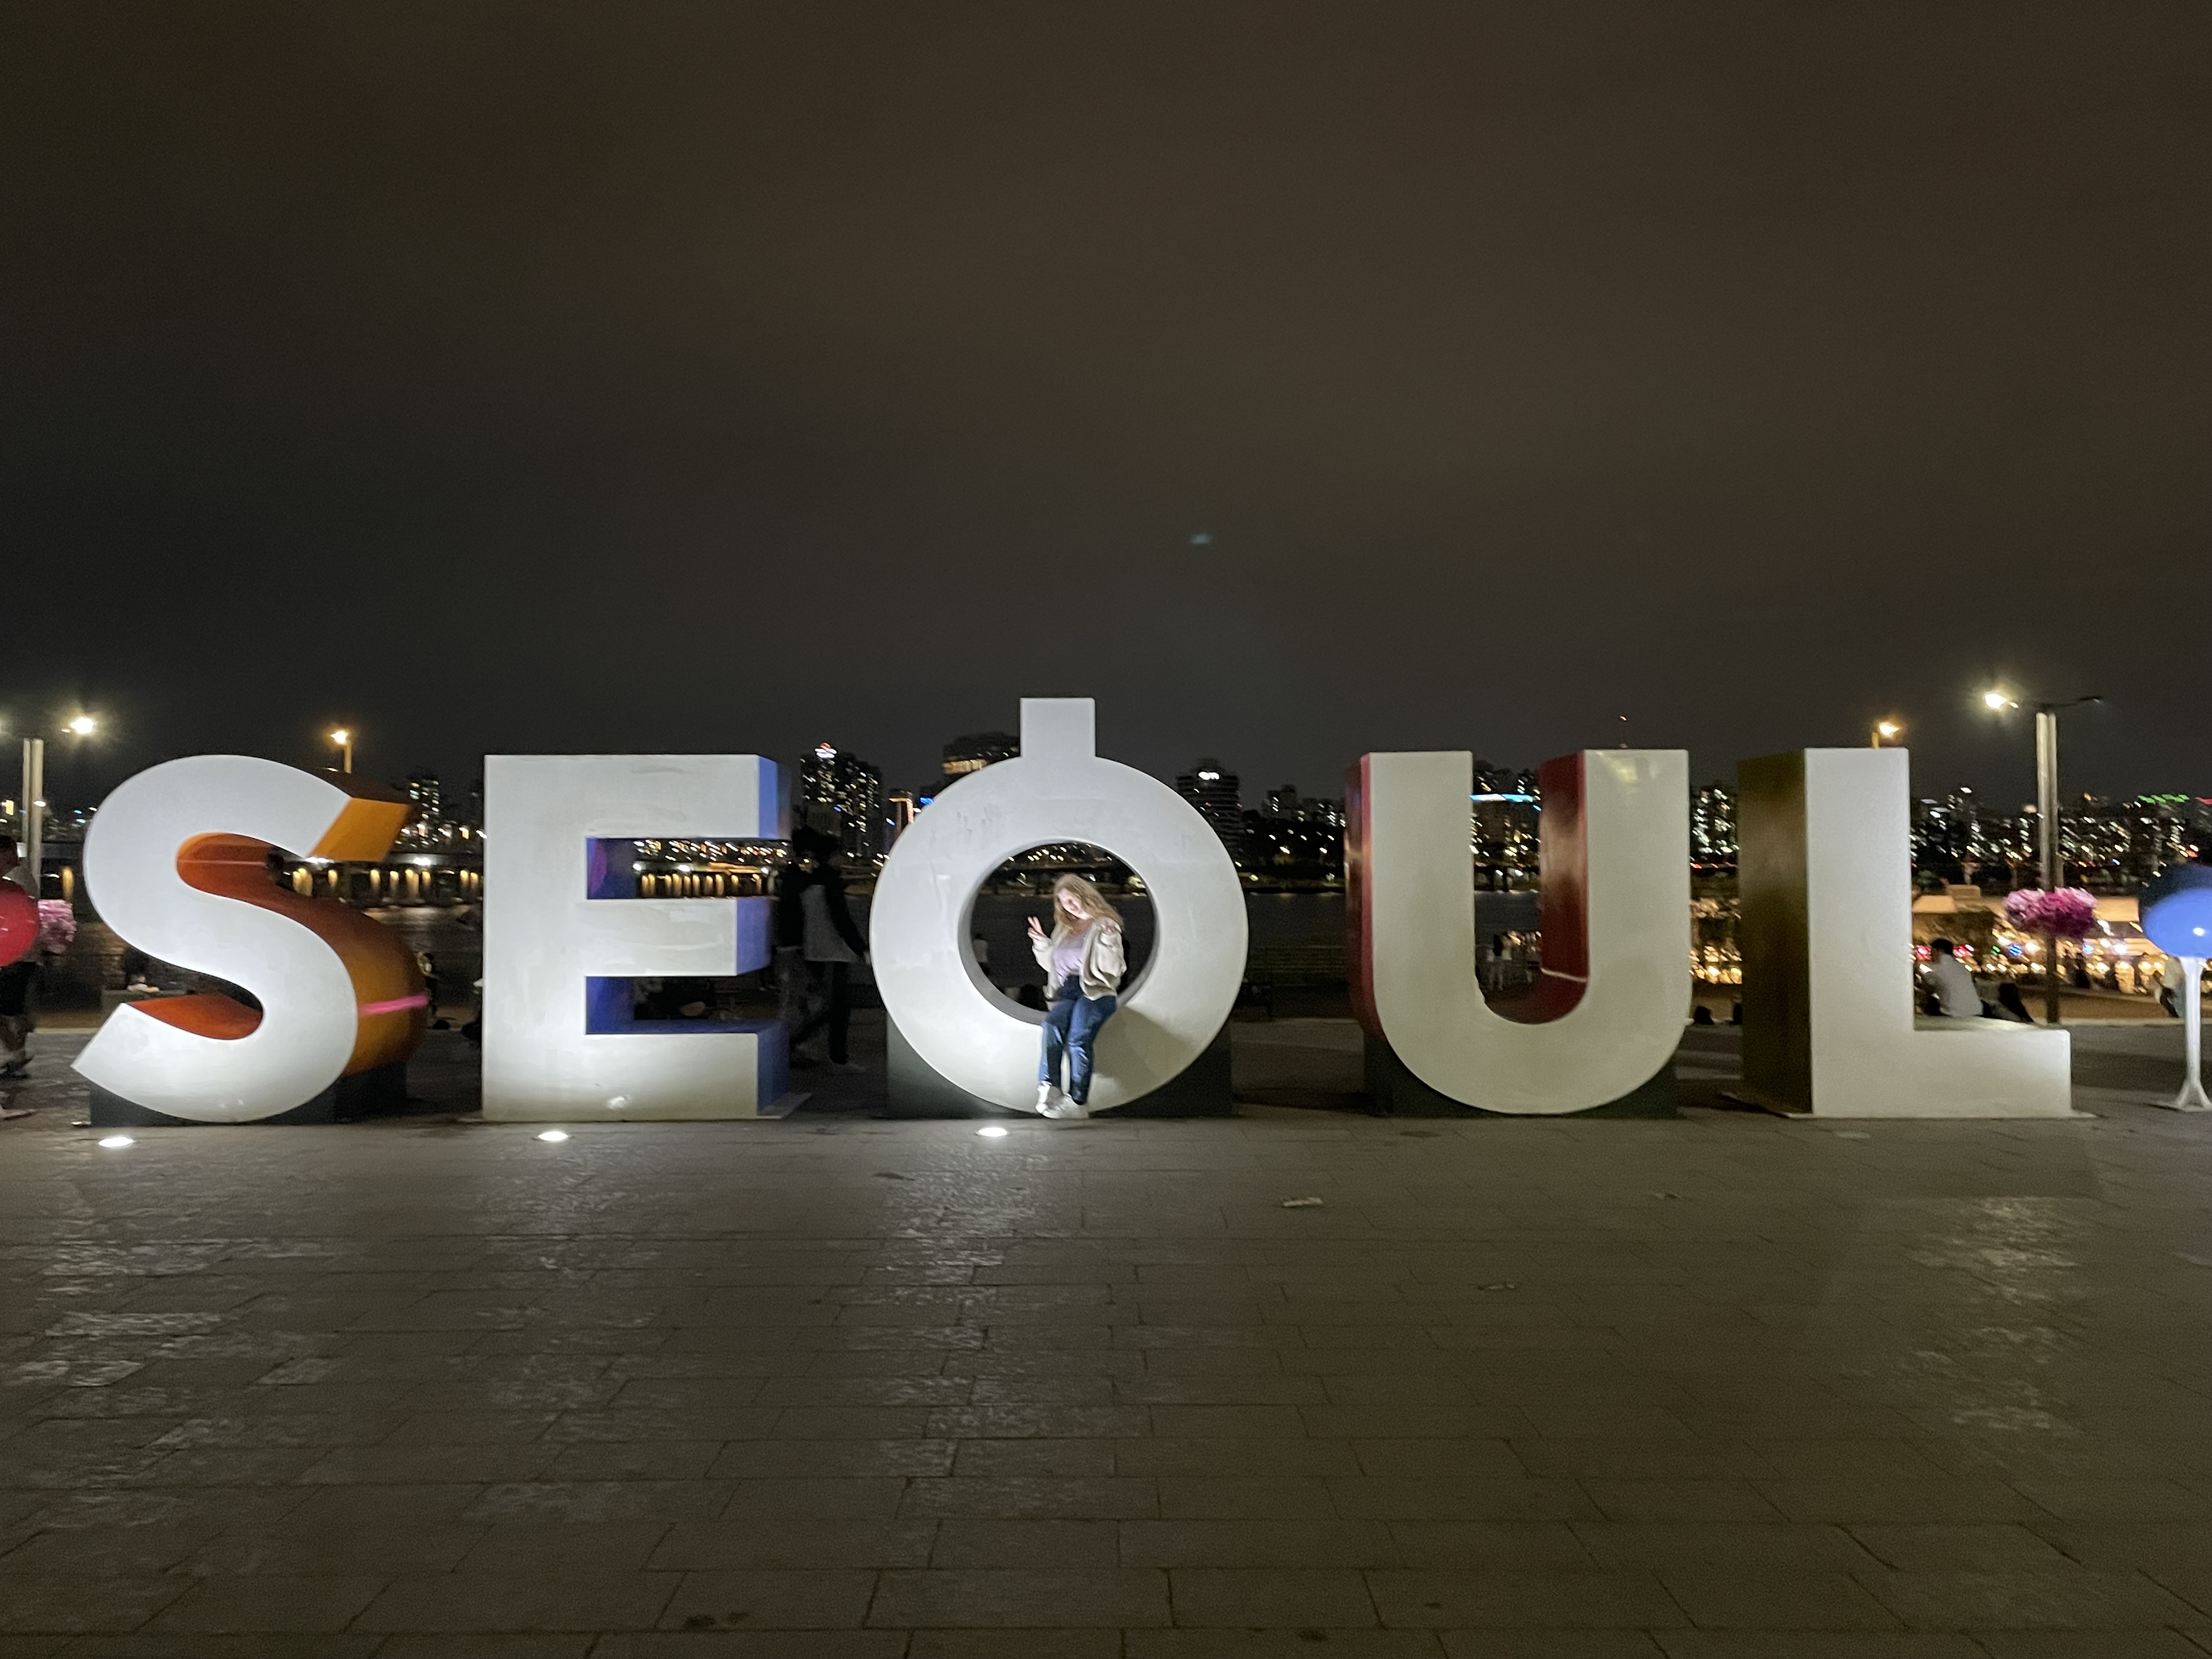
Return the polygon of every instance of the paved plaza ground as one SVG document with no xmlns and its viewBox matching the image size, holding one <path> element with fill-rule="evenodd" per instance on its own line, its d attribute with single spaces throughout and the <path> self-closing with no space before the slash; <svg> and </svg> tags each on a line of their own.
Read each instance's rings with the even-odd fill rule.
<svg viewBox="0 0 2212 1659">
<path fill-rule="evenodd" d="M 1730 1063 L 1727 1033 L 1697 1033 L 1682 1064 L 1692 1104 L 1677 1121 L 1407 1121 L 1262 1103 L 1233 1119 L 1061 1125 L 881 1121 L 857 1109 L 773 1123 L 587 1128 L 562 1144 L 438 1115 L 329 1128 L 141 1131 L 119 1152 L 73 1127 L 64 1084 L 0 1140 L 0 1659 L 2059 1659 L 2212 1654 L 2212 1124 L 2130 1103 L 2177 1073 L 2159 1032 L 2098 1054 L 2073 1122 L 1815 1125 L 1710 1109 Z M 1329 1032 L 1269 1038 L 1280 1095 L 1348 1057 Z"/>
</svg>

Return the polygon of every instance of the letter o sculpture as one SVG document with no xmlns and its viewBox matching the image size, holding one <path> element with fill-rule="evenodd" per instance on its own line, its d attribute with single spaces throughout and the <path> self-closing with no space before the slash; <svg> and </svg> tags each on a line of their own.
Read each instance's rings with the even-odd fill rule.
<svg viewBox="0 0 2212 1659">
<path fill-rule="evenodd" d="M 1248 933 L 1243 893 L 1232 861 L 1212 830 L 1188 803 L 1160 781 L 1095 753 L 1094 705 L 1090 699 L 1024 699 L 1021 756 L 966 775 L 921 812 L 895 844 L 875 890 L 869 919 L 875 980 L 888 1013 L 915 1052 L 949 1082 L 980 1099 L 1012 1109 L 1035 1110 L 1042 1015 L 1013 1003 L 980 974 L 968 947 L 973 900 L 983 881 L 1009 859 L 1040 846 L 1073 842 L 1099 846 L 1126 861 L 1144 881 L 1153 908 L 1157 933 L 1149 962 L 1123 988 L 1117 1010 L 1100 1032 L 1090 1103 L 1095 1112 L 1132 1102 L 1173 1080 L 1209 1047 L 1231 1013 L 1243 976 Z"/>
</svg>

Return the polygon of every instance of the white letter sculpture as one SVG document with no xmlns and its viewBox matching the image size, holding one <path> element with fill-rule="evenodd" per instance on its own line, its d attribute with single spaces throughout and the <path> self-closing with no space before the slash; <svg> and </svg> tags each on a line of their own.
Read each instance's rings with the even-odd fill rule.
<svg viewBox="0 0 2212 1659">
<path fill-rule="evenodd" d="M 482 1103 L 485 1118 L 507 1121 L 740 1118 L 772 1115 L 784 1095 L 785 1035 L 780 1023 L 635 1020 L 632 978 L 641 976 L 730 976 L 765 966 L 770 957 L 769 899 L 638 899 L 634 843 L 639 840 L 773 840 L 782 835 L 776 765 L 757 756 L 494 756 L 487 757 Z"/>
<path fill-rule="evenodd" d="M 1795 750 L 1739 765 L 1740 933 L 1743 967 L 1745 1097 L 1780 1110 L 1824 1116 L 1939 1117 L 2063 1116 L 2070 1115 L 2069 1033 L 1990 1019 L 1932 1019 L 1914 1029 L 1907 752 L 1900 748 Z"/>
<path fill-rule="evenodd" d="M 1157 924 L 1151 961 L 1122 990 L 1117 1012 L 1100 1030 L 1091 1103 L 1096 1111 L 1128 1103 L 1173 1080 L 1212 1045 L 1231 1011 L 1242 981 L 1248 939 L 1243 894 L 1234 866 L 1216 834 L 1185 800 L 1155 779 L 1095 754 L 1094 702 L 1088 699 L 1024 699 L 1020 756 L 969 775 L 942 793 L 896 842 L 876 889 L 869 921 L 875 980 L 889 1015 L 917 1055 L 958 1090 L 1000 1107 L 1035 1111 L 1042 1015 L 1015 1005 L 980 975 L 967 948 L 973 900 L 982 882 L 1007 859 L 1041 846 L 1073 842 L 1102 847 L 1127 862 L 1144 881 Z"/>
<path fill-rule="evenodd" d="M 1670 1069 L 1690 1000 L 1686 757 L 1681 750 L 1590 750 L 1549 762 L 1541 770 L 1544 972 L 1534 993 L 1516 1003 L 1490 1006 L 1474 978 L 1475 932 L 1470 860 L 1472 756 L 1465 751 L 1370 753 L 1352 770 L 1347 831 L 1348 913 L 1354 997 L 1364 1026 L 1426 1088 L 1463 1105 L 1496 1114 L 1565 1115 L 1620 1103 Z M 1397 1091 L 1370 1059 L 1370 1090 Z"/>
<path fill-rule="evenodd" d="M 340 1080 L 402 1064 L 416 1046 L 427 1019 L 426 997 L 410 952 L 394 932 L 334 901 L 301 897 L 270 881 L 266 860 L 271 847 L 336 861 L 380 859 L 407 817 L 409 804 L 374 786 L 246 757 L 202 756 L 161 763 L 128 780 L 106 798 L 87 835 L 84 854 L 86 892 L 102 919 L 123 939 L 162 960 L 246 988 L 260 1004 L 258 1012 L 219 993 L 164 998 L 117 1008 L 81 1053 L 74 1067 L 101 1091 L 167 1116 L 215 1124 L 265 1119 L 310 1103 Z"/>
</svg>

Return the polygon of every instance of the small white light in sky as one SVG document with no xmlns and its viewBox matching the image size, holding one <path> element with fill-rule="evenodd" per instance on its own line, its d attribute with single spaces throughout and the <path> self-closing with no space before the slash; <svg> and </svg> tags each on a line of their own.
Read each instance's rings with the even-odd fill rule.
<svg viewBox="0 0 2212 1659">
<path fill-rule="evenodd" d="M 539 1133 L 535 1138 L 543 1142 L 555 1143 L 564 1142 L 570 1138 L 566 1132 L 557 1129 L 550 1129 Z"/>
<path fill-rule="evenodd" d="M 1204 546 L 1212 544 L 1213 538 L 1211 532 L 1193 532 L 1189 538 L 1190 544 L 1195 546 Z"/>
<path fill-rule="evenodd" d="M 1010 1133 L 1005 1126 L 994 1125 L 986 1125 L 977 1129 L 975 1133 L 981 1137 L 991 1139 L 1005 1138 Z"/>
<path fill-rule="evenodd" d="M 103 1149 L 118 1150 L 129 1147 L 135 1144 L 134 1139 L 127 1135 L 118 1134 L 103 1137 L 96 1143 Z"/>
</svg>

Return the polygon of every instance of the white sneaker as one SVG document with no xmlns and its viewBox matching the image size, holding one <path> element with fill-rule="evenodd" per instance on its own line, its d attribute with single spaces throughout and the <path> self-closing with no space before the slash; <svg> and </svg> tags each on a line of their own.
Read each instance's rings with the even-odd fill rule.
<svg viewBox="0 0 2212 1659">
<path fill-rule="evenodd" d="M 1046 1117 L 1060 1121 L 1087 1119 L 1089 1115 L 1085 1105 L 1065 1097 L 1061 1097 L 1051 1103 L 1041 1105 L 1040 1109 Z"/>
<path fill-rule="evenodd" d="M 1042 1115 L 1056 1116 L 1058 1109 L 1065 1103 L 1065 1098 L 1059 1088 L 1051 1083 L 1039 1085 L 1036 1109 Z"/>
</svg>

